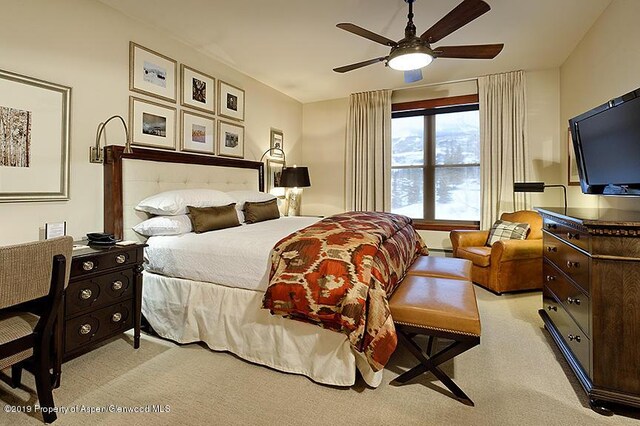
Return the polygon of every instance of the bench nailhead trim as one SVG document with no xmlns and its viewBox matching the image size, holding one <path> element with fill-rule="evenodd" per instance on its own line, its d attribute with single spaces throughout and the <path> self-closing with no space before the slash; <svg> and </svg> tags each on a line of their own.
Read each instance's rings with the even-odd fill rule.
<svg viewBox="0 0 640 426">
<path fill-rule="evenodd" d="M 395 324 L 397 324 L 415 327 L 420 328 L 428 329 L 445 332 L 456 334 L 466 335 L 469 336 L 480 337 L 480 335 L 476 334 L 447 329 L 434 327 L 430 327 L 422 325 L 415 324 L 402 322 L 398 321 L 394 321 Z"/>
</svg>

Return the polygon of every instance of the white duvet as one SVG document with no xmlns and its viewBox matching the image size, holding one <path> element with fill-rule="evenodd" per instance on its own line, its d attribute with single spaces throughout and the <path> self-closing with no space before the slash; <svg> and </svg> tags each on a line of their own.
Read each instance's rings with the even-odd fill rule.
<svg viewBox="0 0 640 426">
<path fill-rule="evenodd" d="M 154 236 L 148 239 L 145 251 L 145 269 L 151 272 L 167 276 L 214 283 L 251 290 L 265 291 L 268 285 L 270 254 L 273 247 L 282 238 L 319 220 L 314 217 L 282 217 L 277 219 L 199 234 L 191 233 L 175 236 Z"/>
</svg>

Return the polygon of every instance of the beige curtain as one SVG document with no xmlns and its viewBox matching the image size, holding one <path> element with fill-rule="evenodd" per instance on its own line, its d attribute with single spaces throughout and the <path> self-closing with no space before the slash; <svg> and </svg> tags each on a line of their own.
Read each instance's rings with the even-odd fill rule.
<svg viewBox="0 0 640 426">
<path fill-rule="evenodd" d="M 526 182 L 529 175 L 528 166 L 529 162 L 527 144 L 527 121 L 525 87 L 525 73 L 520 71 L 486 76 L 478 78 L 480 118 L 481 166 L 481 229 L 488 229 L 502 212 L 509 212 L 529 208 L 530 200 L 529 194 L 513 192 L 513 182 Z"/>
<path fill-rule="evenodd" d="M 347 121 L 346 148 L 346 174 L 345 178 L 346 194 L 346 206 L 348 210 L 365 211 L 384 211 L 389 209 L 390 205 L 391 118 L 391 90 L 376 91 L 352 94 L 350 98 L 350 103 Z"/>
</svg>

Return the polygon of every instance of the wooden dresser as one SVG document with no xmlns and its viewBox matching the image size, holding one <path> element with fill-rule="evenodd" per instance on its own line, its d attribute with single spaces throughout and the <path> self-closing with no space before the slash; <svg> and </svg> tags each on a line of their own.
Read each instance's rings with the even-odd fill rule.
<svg viewBox="0 0 640 426">
<path fill-rule="evenodd" d="M 549 332 L 589 396 L 591 407 L 600 414 L 611 414 L 610 402 L 640 407 L 640 212 L 588 209 L 569 209 L 565 215 L 563 209 L 543 209 L 538 209 L 543 218 L 544 281 L 543 296 L 543 308 L 539 312 Z"/>
<path fill-rule="evenodd" d="M 57 349 L 56 363 L 58 373 L 62 362 L 91 350 L 100 343 L 134 327 L 134 347 L 139 348 L 140 332 L 142 281 L 143 243 L 128 246 L 92 247 L 73 251 L 69 283 L 64 294 L 64 301 L 59 314 L 63 319 L 58 326 Z"/>
</svg>

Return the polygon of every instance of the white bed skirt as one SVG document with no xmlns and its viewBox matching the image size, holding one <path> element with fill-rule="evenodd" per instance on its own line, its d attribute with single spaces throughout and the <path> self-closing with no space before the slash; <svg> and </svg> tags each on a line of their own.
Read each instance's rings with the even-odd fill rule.
<svg viewBox="0 0 640 426">
<path fill-rule="evenodd" d="M 246 360 L 282 371 L 304 375 L 319 383 L 341 386 L 352 386 L 355 382 L 356 366 L 369 386 L 376 387 L 382 382 L 382 371 L 374 372 L 362 354 L 352 350 L 346 335 L 323 329 L 313 325 L 272 315 L 261 307 L 263 292 L 223 286 L 209 283 L 162 276 L 144 271 L 143 276 L 142 313 L 156 332 L 162 337 L 181 343 L 205 342 L 211 350 L 229 351 Z"/>
</svg>

